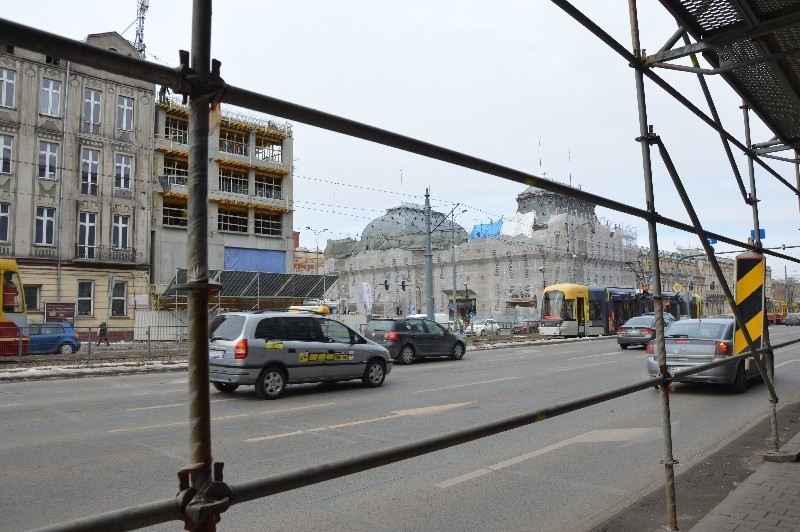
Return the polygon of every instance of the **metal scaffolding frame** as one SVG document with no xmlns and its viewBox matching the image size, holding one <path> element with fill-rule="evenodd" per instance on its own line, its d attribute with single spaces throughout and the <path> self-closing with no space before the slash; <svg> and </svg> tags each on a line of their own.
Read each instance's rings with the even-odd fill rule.
<svg viewBox="0 0 800 532">
<path fill-rule="evenodd" d="M 207 251 L 207 161 L 209 108 L 224 102 L 374 142 L 588 202 L 648 221 L 655 298 L 661 298 L 657 229 L 658 224 L 697 234 L 738 321 L 742 317 L 708 242 L 709 238 L 793 262 L 800 260 L 762 247 L 758 235 L 758 203 L 753 176 L 754 165 L 760 166 L 797 195 L 799 191 L 761 159 L 776 150 L 800 148 L 800 69 L 792 59 L 800 48 L 791 30 L 800 27 L 799 0 L 722 0 L 710 2 L 660 0 L 681 26 L 656 56 L 645 57 L 640 47 L 636 0 L 629 0 L 632 52 L 622 46 L 567 1 L 550 0 L 621 56 L 634 69 L 639 111 L 639 142 L 641 146 L 647 209 L 640 209 L 508 167 L 357 122 L 225 84 L 220 75 L 221 63 L 210 58 L 211 0 L 193 0 L 191 53 L 180 51 L 180 68 L 172 69 L 0 19 L 0 31 L 5 43 L 165 86 L 190 98 L 189 208 L 187 282 L 177 288 L 188 291 L 189 323 L 190 464 L 179 472 L 180 493 L 172 498 L 55 525 L 49 530 L 128 530 L 173 520 L 184 520 L 188 529 L 213 530 L 220 514 L 231 505 L 370 469 L 531 424 L 657 385 L 661 391 L 668 526 L 677 529 L 668 387 L 675 378 L 753 356 L 770 393 L 774 444 L 777 451 L 776 414 L 777 397 L 772 384 L 772 371 L 754 357 L 796 342 L 758 348 L 743 327 L 749 351 L 720 362 L 699 366 L 672 375 L 667 372 L 661 308 L 656 304 L 656 345 L 661 373 L 658 377 L 522 415 L 342 461 L 229 486 L 222 481 L 222 463 L 213 463 L 211 453 L 206 314 L 210 295 L 221 288 L 210 280 Z M 647 121 L 644 78 L 672 96 L 720 135 L 745 203 L 752 206 L 756 239 L 746 243 L 703 229 L 664 144 Z M 751 108 L 776 136 L 772 140 L 755 146 L 748 137 L 744 144 L 722 128 L 707 89 L 702 85 L 713 116 L 707 115 L 652 71 L 655 67 L 685 70 L 700 75 L 721 75 L 743 97 L 745 118 Z M 658 215 L 655 207 L 650 156 L 656 146 L 691 220 L 692 225 Z M 730 156 L 730 143 L 749 155 L 750 189 L 749 193 Z M 670 65 L 665 61 L 702 52 L 713 69 Z M 760 73 L 767 71 L 775 93 L 758 89 L 763 80 L 748 75 L 754 67 Z M 680 39 L 686 44 L 683 48 L 672 48 Z"/>
</svg>

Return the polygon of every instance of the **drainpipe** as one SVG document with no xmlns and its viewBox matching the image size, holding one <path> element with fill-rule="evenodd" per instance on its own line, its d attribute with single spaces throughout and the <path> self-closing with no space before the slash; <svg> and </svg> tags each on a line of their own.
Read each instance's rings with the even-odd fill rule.
<svg viewBox="0 0 800 532">
<path fill-rule="evenodd" d="M 60 177 L 59 189 L 58 212 L 58 228 L 56 236 L 57 263 L 56 286 L 56 301 L 61 303 L 61 281 L 62 245 L 63 211 L 64 177 L 66 136 L 68 116 L 68 107 L 69 79 L 71 62 L 67 61 L 64 97 L 64 110 L 62 122 L 62 131 Z"/>
</svg>

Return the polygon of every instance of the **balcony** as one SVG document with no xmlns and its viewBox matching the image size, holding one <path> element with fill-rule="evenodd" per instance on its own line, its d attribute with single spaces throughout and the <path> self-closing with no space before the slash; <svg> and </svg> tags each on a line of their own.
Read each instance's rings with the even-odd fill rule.
<svg viewBox="0 0 800 532">
<path fill-rule="evenodd" d="M 136 252 L 135 248 L 129 248 L 123 249 L 113 248 L 106 246 L 97 246 L 75 245 L 75 259 L 80 260 L 104 262 L 116 262 L 133 263 L 136 258 Z"/>
<path fill-rule="evenodd" d="M 89 121 L 84 121 L 82 127 L 82 133 L 86 134 L 95 135 L 95 136 L 100 135 L 101 127 L 101 123 L 96 123 Z"/>
</svg>

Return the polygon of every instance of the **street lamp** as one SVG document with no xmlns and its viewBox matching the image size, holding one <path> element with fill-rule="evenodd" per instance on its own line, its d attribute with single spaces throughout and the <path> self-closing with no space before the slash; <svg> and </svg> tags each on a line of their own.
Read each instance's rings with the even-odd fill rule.
<svg viewBox="0 0 800 532">
<path fill-rule="evenodd" d="M 456 225 L 455 220 L 456 216 L 467 212 L 466 208 L 459 213 L 455 213 L 455 207 L 452 214 L 452 252 L 453 274 L 452 283 L 453 292 L 452 296 L 453 316 L 454 328 L 456 327 L 458 306 L 457 303 L 457 282 L 456 278 L 457 274 L 456 263 L 456 236 L 455 229 Z M 458 204 L 456 206 L 457 209 Z"/>
<path fill-rule="evenodd" d="M 327 228 L 321 230 L 317 230 L 307 226 L 306 229 L 312 231 L 315 235 L 315 244 L 316 248 L 315 257 L 315 272 L 317 276 L 319 274 L 318 269 L 318 259 L 319 255 L 318 238 L 319 234 L 326 232 Z"/>
</svg>

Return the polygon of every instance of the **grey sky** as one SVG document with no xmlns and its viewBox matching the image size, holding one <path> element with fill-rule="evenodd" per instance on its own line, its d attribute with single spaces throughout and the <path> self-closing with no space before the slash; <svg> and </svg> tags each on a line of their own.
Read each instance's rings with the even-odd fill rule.
<svg viewBox="0 0 800 532">
<path fill-rule="evenodd" d="M 215 3 L 211 55 L 222 62 L 222 76 L 228 83 L 427 141 L 524 171 L 644 208 L 644 191 L 635 88 L 633 71 L 609 48 L 550 2 L 542 0 L 506 0 L 489 4 L 472 0 L 404 1 L 349 0 L 229 1 Z M 295 123 L 295 229 L 302 231 L 301 246 L 315 248 L 314 234 L 304 228 L 326 229 L 319 240 L 359 235 L 366 224 L 403 200 L 423 204 L 425 188 L 430 186 L 433 208 L 448 213 L 457 202 L 469 209 L 456 220 L 468 230 L 476 223 L 512 214 L 523 185 Z M 717 134 L 656 87 L 646 83 L 649 122 L 665 142 L 706 229 L 745 241 L 753 226 L 751 209 L 742 201 Z M 91 33 L 116 31 L 133 41 L 137 1 L 28 0 L 5 5 L 1 16 L 79 40 Z M 175 65 L 178 49 L 190 49 L 191 3 L 187 0 L 151 0 L 144 28 L 149 59 Z M 761 225 L 766 231 L 765 247 L 796 244 L 799 200 L 783 185 L 760 169 L 756 170 Z M 572 3 L 629 49 L 630 35 L 627 1 L 576 0 Z M 655 52 L 676 29 L 675 22 L 655 0 L 640 1 L 642 47 Z M 725 128 L 744 141 L 741 101 L 720 79 L 708 79 Z M 652 152 L 657 209 L 659 214 L 689 222 L 656 151 Z M 657 71 L 701 108 L 707 109 L 694 74 Z M 698 236 L 664 228 L 659 233 L 661 250 L 699 245 Z M 636 228 L 641 246 L 649 246 L 645 222 L 599 208 L 599 215 Z M 753 140 L 758 143 L 772 137 L 753 116 Z M 793 166 L 783 163 L 772 165 L 790 182 L 795 183 Z M 783 277 L 783 262 L 767 258 L 775 277 Z M 746 159 L 735 150 L 741 173 L 747 179 Z M 788 275 L 800 275 L 800 266 L 789 262 Z M 733 248 L 717 245 L 718 252 Z"/>
</svg>

